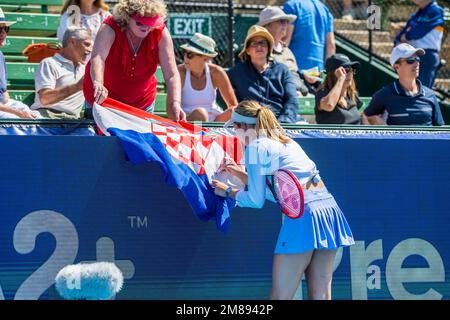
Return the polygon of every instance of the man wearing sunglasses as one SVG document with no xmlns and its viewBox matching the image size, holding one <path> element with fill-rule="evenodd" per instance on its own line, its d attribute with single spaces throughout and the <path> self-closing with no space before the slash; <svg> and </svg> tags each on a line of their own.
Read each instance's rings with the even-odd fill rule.
<svg viewBox="0 0 450 320">
<path fill-rule="evenodd" d="M 7 84 L 6 65 L 4 55 L 0 50 L 0 119 L 18 119 L 22 118 L 29 119 L 33 119 L 39 117 L 38 113 L 30 110 L 28 106 L 21 102 L 16 100 L 10 99 L 9 94 L 7 90 Z M 0 7 L 0 47 L 4 46 L 6 42 L 7 35 L 10 29 L 10 26 L 17 22 L 13 21 L 6 21 L 4 14 Z"/>
<path fill-rule="evenodd" d="M 414 125 L 437 126 L 444 125 L 444 123 L 438 101 L 433 91 L 422 84 L 418 77 L 420 69 L 420 57 L 424 55 L 425 51 L 421 48 L 415 48 L 407 43 L 402 43 L 394 48 L 391 54 L 390 63 L 398 75 L 398 79 L 391 84 L 383 88 L 374 94 L 370 103 L 364 112 L 371 124 L 382 125 L 386 124 L 391 125 Z"/>
</svg>

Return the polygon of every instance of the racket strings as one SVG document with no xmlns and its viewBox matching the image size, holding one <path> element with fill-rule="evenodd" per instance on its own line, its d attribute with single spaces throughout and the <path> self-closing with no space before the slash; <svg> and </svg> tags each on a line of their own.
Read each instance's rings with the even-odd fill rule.
<svg viewBox="0 0 450 320">
<path fill-rule="evenodd" d="M 284 213 L 290 217 L 295 218 L 299 217 L 302 213 L 302 193 L 298 183 L 298 182 L 293 179 L 297 179 L 286 172 L 282 171 L 278 171 L 274 178 L 275 189 L 279 203 L 282 208 Z"/>
</svg>

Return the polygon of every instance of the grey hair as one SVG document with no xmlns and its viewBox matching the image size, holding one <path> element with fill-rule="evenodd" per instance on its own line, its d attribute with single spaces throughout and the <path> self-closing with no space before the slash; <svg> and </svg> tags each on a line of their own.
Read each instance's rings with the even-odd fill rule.
<svg viewBox="0 0 450 320">
<path fill-rule="evenodd" d="M 69 41 L 72 37 L 79 41 L 80 40 L 84 40 L 90 38 L 92 38 L 92 34 L 90 30 L 77 27 L 70 27 L 64 32 L 62 43 L 63 47 L 67 46 Z"/>
</svg>

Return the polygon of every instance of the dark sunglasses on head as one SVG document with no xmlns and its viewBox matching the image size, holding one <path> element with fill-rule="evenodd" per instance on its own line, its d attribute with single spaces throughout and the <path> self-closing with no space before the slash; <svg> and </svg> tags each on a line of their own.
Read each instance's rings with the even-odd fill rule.
<svg viewBox="0 0 450 320">
<path fill-rule="evenodd" d="M 8 26 L 0 26 L 0 32 L 6 31 L 4 32 L 8 33 L 10 31 L 10 27 Z"/>
</svg>

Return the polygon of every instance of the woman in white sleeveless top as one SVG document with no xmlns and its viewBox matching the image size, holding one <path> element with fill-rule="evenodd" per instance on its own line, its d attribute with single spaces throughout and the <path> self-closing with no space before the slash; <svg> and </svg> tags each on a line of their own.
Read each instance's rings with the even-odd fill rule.
<svg viewBox="0 0 450 320">
<path fill-rule="evenodd" d="M 218 55 L 215 51 L 215 41 L 208 37 L 197 32 L 187 43 L 180 46 L 184 52 L 184 63 L 178 66 L 182 84 L 182 95 L 181 102 L 182 108 L 186 114 L 189 121 L 195 121 L 224 122 L 229 120 L 231 115 L 231 111 L 238 103 L 234 93 L 233 89 L 226 73 L 221 67 L 208 61 Z M 216 89 L 219 89 L 224 101 L 227 105 L 227 110 L 224 110 L 217 105 L 216 100 Z"/>
</svg>

